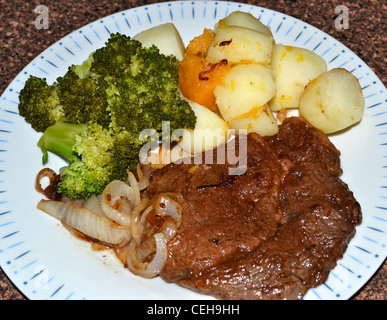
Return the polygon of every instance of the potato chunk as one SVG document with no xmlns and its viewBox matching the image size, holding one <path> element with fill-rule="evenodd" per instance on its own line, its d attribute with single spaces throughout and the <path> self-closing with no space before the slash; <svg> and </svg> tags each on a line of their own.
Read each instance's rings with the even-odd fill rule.
<svg viewBox="0 0 387 320">
<path fill-rule="evenodd" d="M 231 129 L 235 129 L 238 134 L 239 129 L 243 129 L 247 130 L 247 133 L 255 132 L 263 136 L 270 136 L 276 134 L 278 131 L 278 125 L 277 121 L 274 116 L 269 107 L 266 104 L 262 106 L 255 108 L 248 113 L 241 116 L 229 122 Z"/>
<path fill-rule="evenodd" d="M 306 85 L 312 80 L 321 74 L 327 71 L 327 66 L 325 61 L 322 57 L 307 49 L 290 46 L 286 46 L 282 44 L 276 44 L 273 48 L 273 52 L 271 64 L 274 76 L 277 91 L 274 97 L 269 103 L 270 108 L 274 111 L 278 111 L 284 108 L 298 108 L 299 103 L 299 99 Z"/>
<path fill-rule="evenodd" d="M 162 54 L 167 55 L 175 55 L 180 62 L 183 58 L 185 48 L 184 44 L 180 35 L 173 23 L 164 23 L 166 24 L 159 25 L 143 31 L 135 35 L 133 38 L 134 39 L 142 43 L 142 45 L 146 47 L 150 47 L 153 45 L 157 46 Z"/>
<path fill-rule="evenodd" d="M 270 28 L 265 25 L 252 15 L 252 14 L 244 12 L 239 11 L 235 11 L 230 14 L 225 18 L 219 21 L 218 26 L 218 28 L 226 27 L 231 26 L 236 26 L 248 28 L 268 35 L 272 37 L 272 34 Z"/>
<path fill-rule="evenodd" d="M 204 106 L 188 100 L 191 107 L 195 113 L 197 120 L 194 130 L 184 129 L 182 140 L 179 142 L 179 146 L 184 150 L 193 154 L 200 153 L 209 150 L 211 150 L 226 142 L 230 133 L 228 124 L 216 114 Z"/>
<path fill-rule="evenodd" d="M 232 67 L 224 79 L 221 85 L 219 85 L 215 88 L 214 93 L 216 99 L 216 103 L 224 120 L 227 122 L 249 112 L 254 108 L 262 106 L 268 102 L 273 96 L 276 90 L 271 70 L 268 66 L 257 64 L 239 64 Z"/>
<path fill-rule="evenodd" d="M 309 83 L 301 96 L 299 110 L 301 115 L 314 126 L 327 134 L 342 130 L 360 121 L 363 114 L 365 103 L 361 87 L 357 78 L 350 72 L 342 68 L 337 68 L 324 73 Z"/>
<path fill-rule="evenodd" d="M 224 59 L 228 61 L 228 63 L 234 64 L 243 63 L 259 63 L 270 64 L 273 45 L 273 40 L 272 36 L 248 28 L 237 26 L 230 26 L 216 29 L 216 34 L 207 51 L 207 60 L 211 63 L 217 63 Z"/>
</svg>

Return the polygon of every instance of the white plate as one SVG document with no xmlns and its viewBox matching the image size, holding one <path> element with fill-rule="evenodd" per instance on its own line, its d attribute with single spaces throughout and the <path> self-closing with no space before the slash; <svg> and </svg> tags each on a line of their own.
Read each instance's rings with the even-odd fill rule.
<svg viewBox="0 0 387 320">
<path fill-rule="evenodd" d="M 387 104 L 386 88 L 366 64 L 346 47 L 331 37 L 312 26 L 289 16 L 263 8 L 243 4 L 224 2 L 178 1 L 135 8 L 109 16 L 85 26 L 68 35 L 43 52 L 24 68 L 0 97 L 0 263 L 4 271 L 15 285 L 30 299 L 209 299 L 173 284 L 167 284 L 159 278 L 148 280 L 134 276 L 109 252 L 93 252 L 88 244 L 73 237 L 54 219 L 36 209 L 36 205 L 41 198 L 34 188 L 34 180 L 37 173 L 42 167 L 40 151 L 36 144 L 40 136 L 18 114 L 18 95 L 26 80 L 31 75 L 46 77 L 49 83 L 66 72 L 68 65 L 81 63 L 90 53 L 103 45 L 110 33 L 119 32 L 132 36 L 143 30 L 161 23 L 173 22 L 181 34 L 185 43 L 202 32 L 204 28 L 213 28 L 216 22 L 236 10 L 250 12 L 271 28 L 277 43 L 304 47 L 317 53 L 325 59 L 329 68 L 343 67 L 351 72 L 360 80 L 366 103 L 364 117 L 360 124 L 344 133 L 330 138 L 342 153 L 343 180 L 347 183 L 362 206 L 363 222 L 359 227 L 344 256 L 330 275 L 326 283 L 308 291 L 304 299 L 348 299 L 371 277 L 386 258 L 387 206 Z M 57 170 L 65 163 L 51 155 L 47 166 Z"/>
</svg>

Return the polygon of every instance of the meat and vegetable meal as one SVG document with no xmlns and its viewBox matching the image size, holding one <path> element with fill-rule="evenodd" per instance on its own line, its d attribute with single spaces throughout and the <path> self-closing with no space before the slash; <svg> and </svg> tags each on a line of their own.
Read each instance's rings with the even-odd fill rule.
<svg viewBox="0 0 387 320">
<path fill-rule="evenodd" d="M 37 208 L 58 219 L 77 236 L 115 251 L 118 259 L 134 274 L 147 278 L 159 276 L 165 280 L 222 299 L 301 299 L 309 289 L 323 283 L 344 253 L 362 218 L 360 206 L 341 177 L 340 154 L 327 135 L 348 128 L 361 120 L 364 108 L 364 100 L 358 80 L 345 69 L 328 70 L 324 59 L 309 50 L 276 43 L 269 28 L 247 12 L 233 12 L 212 29 L 205 29 L 185 47 L 175 25 L 168 23 L 142 32 L 132 37 L 115 33 L 81 65 L 70 66 L 67 73 L 49 85 L 46 80 L 31 76 L 20 93 L 19 112 L 35 130 L 43 133 L 38 143 L 43 152 L 43 163 L 48 164 L 50 152 L 67 160 L 68 165 L 58 171 L 44 167 L 36 177 L 36 189 L 47 197 L 38 203 Z M 292 117 L 287 111 L 298 112 Z M 50 181 L 43 187 L 45 177 Z"/>
<path fill-rule="evenodd" d="M 264 138 L 254 133 L 247 135 L 247 169 L 244 175 L 229 175 L 227 158 L 224 164 L 205 165 L 171 164 L 155 172 L 144 196 L 152 198 L 171 193 L 181 199 L 182 220 L 175 236 L 168 244 L 168 257 L 160 274 L 166 281 L 173 281 L 197 291 L 227 299 L 300 299 L 308 289 L 324 282 L 332 268 L 341 257 L 354 233 L 355 227 L 361 220 L 361 210 L 348 187 L 340 179 L 341 174 L 339 153 L 324 134 L 298 118 L 287 118 L 280 126 L 278 134 Z"/>
</svg>

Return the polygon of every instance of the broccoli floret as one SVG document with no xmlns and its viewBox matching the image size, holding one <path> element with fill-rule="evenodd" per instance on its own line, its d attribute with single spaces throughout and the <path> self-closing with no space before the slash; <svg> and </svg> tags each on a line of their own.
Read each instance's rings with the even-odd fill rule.
<svg viewBox="0 0 387 320">
<path fill-rule="evenodd" d="M 71 124 L 60 122 L 58 122 L 53 125 L 47 128 L 44 133 L 38 141 L 38 146 L 42 149 L 43 155 L 42 161 L 44 165 L 48 160 L 48 151 L 52 152 L 60 156 L 65 160 L 71 163 L 77 158 L 77 156 L 73 149 L 74 144 L 75 142 L 76 136 L 87 129 L 87 124 Z"/>
<path fill-rule="evenodd" d="M 43 158 L 43 162 L 47 161 L 48 150 L 60 156 L 69 163 L 61 174 L 61 180 L 57 187 L 57 192 L 66 194 L 70 198 L 74 199 L 79 198 L 88 199 L 91 195 L 101 193 L 106 186 L 111 180 L 111 170 L 114 159 L 112 152 L 113 148 L 115 135 L 112 130 L 104 128 L 98 124 L 91 122 L 87 124 L 80 124 L 58 123 L 46 129 L 38 144 L 42 149 L 44 154 Z"/>
<path fill-rule="evenodd" d="M 76 136 L 75 142 L 73 148 L 74 152 L 78 155 L 79 160 L 71 163 L 64 171 L 61 176 L 62 180 L 58 185 L 57 191 L 65 194 L 71 198 L 79 198 L 88 199 L 91 195 L 102 193 L 107 184 L 114 180 L 121 180 L 123 181 L 127 179 L 127 169 L 134 170 L 139 161 L 139 152 L 141 147 L 137 138 L 127 131 L 119 128 L 107 129 L 95 123 L 89 123 L 88 128 Z"/>
<path fill-rule="evenodd" d="M 130 132 L 118 127 L 106 129 L 99 125 L 94 123 L 89 123 L 88 128 L 76 136 L 75 143 L 73 148 L 76 153 L 82 160 L 86 167 L 93 171 L 103 170 L 105 172 L 106 180 L 111 181 L 116 179 L 124 181 L 127 177 L 126 169 L 135 170 L 139 160 L 139 153 L 141 146 L 137 136 Z"/>
<path fill-rule="evenodd" d="M 58 123 L 46 129 L 46 130 L 37 144 L 43 149 L 43 163 L 47 162 L 48 151 L 52 152 L 60 156 L 69 163 L 61 174 L 61 180 L 57 187 L 57 192 L 66 194 L 69 198 L 74 199 L 80 198 L 87 199 L 92 195 L 101 193 L 106 186 L 112 179 L 112 170 L 114 161 L 113 150 L 115 136 L 112 130 L 104 128 L 98 124 L 91 122 L 87 124 L 80 124 Z"/>
<path fill-rule="evenodd" d="M 64 76 L 58 78 L 52 85 L 47 85 L 46 80 L 32 76 L 28 79 L 25 86 L 21 91 L 19 99 L 19 113 L 36 131 L 41 132 L 58 121 L 77 124 L 84 124 L 90 121 L 95 121 L 103 126 L 108 127 L 111 121 L 109 113 L 107 110 L 106 88 L 104 80 L 97 77 L 85 77 L 87 73 L 88 64 L 80 66 L 71 65 Z M 85 78 L 81 78 L 80 75 Z"/>
<path fill-rule="evenodd" d="M 88 77 L 81 79 L 74 70 L 76 66 L 71 66 L 63 77 L 58 78 L 55 84 L 59 100 L 66 118 L 66 122 L 78 124 L 87 123 L 90 121 L 94 121 L 107 128 L 111 122 L 109 113 L 107 111 L 107 103 L 105 89 L 105 83 L 97 78 L 92 77 Z"/>
<path fill-rule="evenodd" d="M 94 60 L 93 58 L 93 54 L 92 52 L 89 56 L 81 65 L 77 65 L 73 66 L 73 71 L 82 79 L 84 79 L 90 76 L 90 68 Z"/>
<path fill-rule="evenodd" d="M 68 197 L 73 199 L 80 198 L 86 199 L 93 194 L 101 193 L 109 181 L 109 175 L 107 175 L 104 167 L 93 164 L 93 161 L 99 161 L 102 155 L 98 155 L 98 151 L 93 149 L 93 145 L 88 146 L 87 139 L 91 140 L 95 143 L 94 137 L 88 137 L 88 125 L 84 124 L 73 124 L 58 122 L 52 126 L 48 127 L 43 134 L 38 143 L 43 152 L 43 163 L 46 163 L 48 159 L 48 151 L 52 152 L 60 156 L 69 163 L 61 175 L 61 180 L 57 187 L 57 193 L 65 193 Z M 81 145 L 85 140 L 84 153 L 80 154 L 81 150 L 78 150 L 74 147 L 79 144 Z M 104 151 L 104 141 L 102 141 L 100 151 Z M 80 137 L 86 137 L 82 140 Z M 104 134 L 100 133 L 101 137 Z M 90 131 L 95 132 L 95 130 Z"/>
<path fill-rule="evenodd" d="M 137 41 L 133 40 L 129 37 L 119 33 L 115 33 L 110 36 L 104 47 L 97 49 L 93 54 L 93 62 L 90 68 L 90 74 L 99 77 L 104 77 L 108 81 L 114 81 L 117 75 L 121 75 L 131 64 L 131 60 L 137 54 L 137 50 L 141 49 L 141 43 Z"/>
<path fill-rule="evenodd" d="M 114 145 L 112 150 L 112 154 L 114 159 L 111 163 L 111 171 L 113 179 L 124 180 L 127 178 L 127 174 L 126 170 L 135 170 L 139 162 L 139 154 L 142 144 L 139 140 L 138 135 L 126 130 L 122 128 L 121 130 L 116 133 L 115 138 Z"/>
<path fill-rule="evenodd" d="M 19 97 L 19 114 L 24 117 L 27 122 L 38 132 L 43 132 L 48 127 L 54 124 L 58 121 L 62 121 L 64 119 L 64 115 L 62 107 L 60 104 L 59 98 L 56 90 L 52 85 L 48 85 L 45 78 L 42 79 L 31 75 L 27 80 L 24 87 L 21 91 Z"/>
<path fill-rule="evenodd" d="M 113 129 L 109 128 L 105 128 L 94 122 L 90 122 L 87 124 L 78 124 L 58 123 L 46 129 L 38 144 L 43 151 L 43 162 L 46 163 L 48 158 L 48 151 L 52 152 L 60 156 L 69 163 L 61 174 L 61 180 L 57 187 L 57 192 L 66 194 L 70 198 L 75 199 L 79 198 L 86 199 L 92 195 L 102 193 L 107 184 L 114 179 L 123 180 L 127 178 L 127 169 L 135 169 L 138 162 L 138 156 L 141 146 L 136 137 L 128 131 L 118 128 Z"/>
<path fill-rule="evenodd" d="M 178 86 L 177 70 L 179 62 L 175 56 L 167 56 L 160 54 L 157 47 L 144 48 L 136 41 L 122 35 L 116 35 L 110 43 L 112 47 L 120 51 L 126 51 L 120 47 L 127 48 L 127 52 L 133 52 L 135 47 L 135 53 L 131 55 L 124 65 L 107 71 L 111 75 L 105 79 L 108 84 L 106 92 L 113 125 L 123 127 L 129 131 L 140 133 L 143 129 L 152 128 L 161 132 L 163 120 L 170 121 L 171 132 L 176 129 L 183 128 L 194 129 L 196 118 L 187 101 L 181 99 Z M 109 44 L 100 51 L 106 51 L 102 57 L 106 58 L 111 51 L 115 54 L 115 50 L 110 50 Z M 95 63 L 98 59 L 98 55 L 94 55 Z M 117 41 L 118 45 L 113 45 L 113 40 Z"/>
<path fill-rule="evenodd" d="M 177 57 L 161 55 L 156 47 L 144 48 L 141 43 L 119 33 L 112 35 L 103 47 L 94 51 L 82 65 L 71 65 L 66 73 L 50 86 L 43 79 L 33 78 L 27 83 L 21 94 L 20 114 L 34 127 L 44 132 L 39 144 L 43 151 L 43 162 L 47 161 L 49 150 L 67 159 L 68 165 L 61 175 L 61 181 L 58 185 L 57 192 L 63 193 L 72 198 L 87 198 L 94 194 L 100 194 L 109 182 L 116 179 L 124 181 L 127 177 L 127 170 L 135 170 L 139 162 L 139 152 L 145 142 L 140 140 L 141 131 L 148 128 L 155 129 L 161 134 L 163 121 L 169 121 L 171 134 L 177 128 L 195 129 L 196 117 L 188 102 L 182 99 L 179 92 L 177 75 L 178 63 Z"/>
<path fill-rule="evenodd" d="M 63 193 L 71 199 L 87 199 L 94 194 L 98 194 L 102 193 L 107 184 L 111 181 L 107 179 L 105 170 L 101 168 L 97 170 L 93 170 L 87 167 L 83 161 L 79 160 L 71 163 L 64 171 L 61 175 L 61 181 L 58 183 L 56 192 Z"/>
</svg>

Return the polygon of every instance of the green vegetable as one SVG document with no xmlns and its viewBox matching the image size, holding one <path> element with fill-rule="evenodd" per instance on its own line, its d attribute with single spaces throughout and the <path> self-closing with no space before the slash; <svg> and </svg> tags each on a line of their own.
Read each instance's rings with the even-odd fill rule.
<svg viewBox="0 0 387 320">
<path fill-rule="evenodd" d="M 93 77 L 81 78 L 75 73 L 75 66 L 72 66 L 63 77 L 59 77 L 54 85 L 55 85 L 65 118 L 65 122 L 80 124 L 84 124 L 90 121 L 94 121 L 105 127 L 108 127 L 111 121 L 109 113 L 107 110 L 108 107 L 106 97 L 104 82 L 100 83 L 97 78 Z"/>
<path fill-rule="evenodd" d="M 113 140 L 108 133 L 107 130 L 96 124 L 90 127 L 85 124 L 72 124 L 59 122 L 54 125 L 46 129 L 44 133 L 38 142 L 38 146 L 43 150 L 43 163 L 47 163 L 48 157 L 47 152 L 50 151 L 62 157 L 69 164 L 62 174 L 61 178 L 62 180 L 57 187 L 57 192 L 64 193 L 71 198 L 82 198 L 86 199 L 95 194 L 101 193 L 108 182 L 109 174 L 103 161 L 109 160 L 104 152 L 108 150 Z M 93 138 L 102 138 L 99 145 Z"/>
<path fill-rule="evenodd" d="M 34 76 L 31 76 L 26 82 L 25 86 L 21 91 L 19 98 L 20 101 L 19 106 L 19 114 L 25 118 L 25 119 L 36 131 L 41 132 L 58 121 L 64 119 L 64 115 L 55 86 L 51 86 L 47 84 L 46 79 L 41 79 Z"/>
<path fill-rule="evenodd" d="M 129 132 L 125 130 L 118 131 L 109 128 L 105 128 L 98 124 L 93 122 L 86 124 L 72 124 L 59 122 L 54 125 L 46 129 L 42 136 L 38 142 L 38 146 L 43 150 L 43 163 L 46 163 L 48 159 L 48 151 L 52 152 L 62 157 L 69 164 L 61 175 L 61 180 L 57 187 L 57 192 L 65 194 L 72 199 L 77 198 L 88 199 L 91 195 L 102 193 L 107 184 L 114 179 L 125 180 L 127 177 L 126 169 L 134 170 L 138 161 L 138 154 L 141 147 L 136 138 Z"/>
<path fill-rule="evenodd" d="M 75 142 L 76 136 L 87 129 L 87 125 L 83 124 L 71 124 L 60 122 L 58 122 L 53 125 L 47 128 L 44 133 L 38 141 L 38 145 L 41 149 L 43 153 L 43 157 L 42 160 L 43 164 L 46 164 L 48 160 L 48 150 L 60 156 L 68 162 L 72 162 L 77 156 L 73 149 Z"/>
<path fill-rule="evenodd" d="M 104 188 L 112 179 L 112 171 L 114 159 L 113 147 L 115 142 L 114 136 L 110 129 L 103 128 L 100 124 L 90 123 L 85 130 L 77 134 L 73 143 L 72 151 L 77 155 L 76 159 L 69 159 L 69 165 L 64 171 L 61 176 L 62 181 L 57 185 L 57 192 L 66 194 L 70 198 L 79 198 L 88 199 L 91 195 L 102 193 Z M 69 127 L 70 132 L 73 129 Z"/>
<path fill-rule="evenodd" d="M 179 128 L 195 128 L 196 118 L 187 102 L 181 99 L 178 89 L 177 67 L 179 63 L 176 57 L 160 55 L 157 47 L 143 48 L 139 42 L 117 35 L 113 35 L 108 42 L 107 50 L 99 50 L 93 55 L 94 61 L 89 72 L 99 74 L 104 74 L 108 84 L 106 93 L 113 124 L 131 131 L 139 132 L 146 128 L 151 128 L 161 132 L 162 120 L 169 120 L 171 132 Z M 105 65 L 109 63 L 112 68 L 106 69 Z"/>
<path fill-rule="evenodd" d="M 44 133 L 38 144 L 43 149 L 43 162 L 48 161 L 48 151 L 53 152 L 63 157 L 69 164 L 61 176 L 62 180 L 58 185 L 57 191 L 65 194 L 71 198 L 87 198 L 94 194 L 101 193 L 109 182 L 116 179 L 124 180 L 128 177 L 126 171 L 135 169 L 139 161 L 139 152 L 144 142 L 139 140 L 141 131 L 148 128 L 157 130 L 161 136 L 162 121 L 170 121 L 170 131 L 180 128 L 195 129 L 196 117 L 188 103 L 179 96 L 177 75 L 178 61 L 176 57 L 162 55 L 156 47 L 144 48 L 141 43 L 119 33 L 111 35 L 104 47 L 94 51 L 82 65 L 70 66 L 66 74 L 56 80 L 52 85 L 47 85 L 46 80 L 30 76 L 20 94 L 19 112 L 34 129 Z"/>
</svg>

